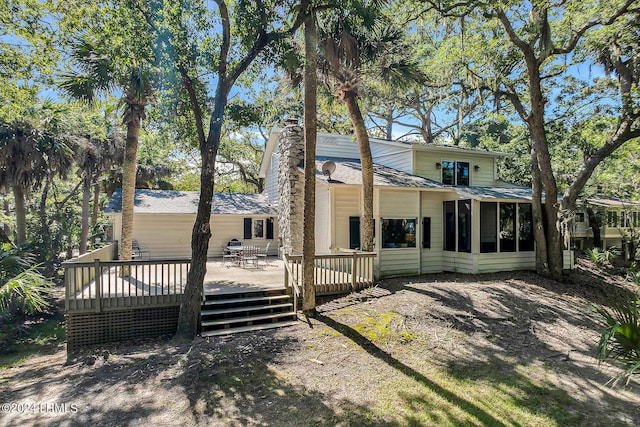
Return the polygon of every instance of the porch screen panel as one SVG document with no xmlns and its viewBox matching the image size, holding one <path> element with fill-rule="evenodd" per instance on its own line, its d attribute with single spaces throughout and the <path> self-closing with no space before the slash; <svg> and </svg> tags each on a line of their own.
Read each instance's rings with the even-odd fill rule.
<svg viewBox="0 0 640 427">
<path fill-rule="evenodd" d="M 458 200 L 458 252 L 464 252 L 471 253 L 471 200 Z"/>
<path fill-rule="evenodd" d="M 532 205 L 527 203 L 522 203 L 518 205 L 519 209 L 519 251 L 534 251 L 533 223 L 532 218 Z"/>
<path fill-rule="evenodd" d="M 444 250 L 449 251 L 456 251 L 456 226 L 455 201 L 446 201 L 443 203 L 444 219 L 443 229 L 444 231 Z"/>
<path fill-rule="evenodd" d="M 497 252 L 497 203 L 493 202 L 480 202 L 480 253 L 488 253 Z"/>
<path fill-rule="evenodd" d="M 250 218 L 244 218 L 244 239 L 252 239 L 252 219 Z"/>
<path fill-rule="evenodd" d="M 516 250 L 515 239 L 515 219 L 516 207 L 515 203 L 500 203 L 500 252 L 513 252 Z"/>
</svg>

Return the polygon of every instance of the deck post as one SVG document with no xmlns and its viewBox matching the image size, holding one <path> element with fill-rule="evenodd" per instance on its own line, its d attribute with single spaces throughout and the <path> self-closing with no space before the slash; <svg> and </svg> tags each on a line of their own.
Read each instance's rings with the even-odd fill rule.
<svg viewBox="0 0 640 427">
<path fill-rule="evenodd" d="M 285 265 L 284 274 L 284 284 L 286 289 L 289 290 L 289 274 L 287 266 L 288 265 Z M 287 264 L 289 262 L 287 257 L 286 254 L 283 258 L 284 262 Z"/>
<path fill-rule="evenodd" d="M 70 297 L 71 293 L 70 278 L 69 270 L 67 267 L 64 272 L 65 294 L 65 311 L 68 312 L 70 308 Z M 74 276 L 75 274 L 75 267 L 73 270 Z"/>
<path fill-rule="evenodd" d="M 351 285 L 352 291 L 356 291 L 357 275 L 357 252 L 354 251 L 352 257 L 352 276 Z"/>
<path fill-rule="evenodd" d="M 100 259 L 96 259 L 94 262 L 95 270 L 95 296 L 96 300 L 95 309 L 96 313 L 101 313 L 101 297 L 102 293 L 101 284 L 101 279 L 102 273 L 101 275 Z"/>
</svg>

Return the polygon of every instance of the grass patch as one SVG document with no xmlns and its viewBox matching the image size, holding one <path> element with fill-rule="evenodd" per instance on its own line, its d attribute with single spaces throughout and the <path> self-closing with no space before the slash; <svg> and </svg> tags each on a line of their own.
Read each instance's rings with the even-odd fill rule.
<svg viewBox="0 0 640 427">
<path fill-rule="evenodd" d="M 386 312 L 378 316 L 368 316 L 364 317 L 363 321 L 353 326 L 353 329 L 370 341 L 375 343 L 383 341 L 388 342 L 394 341 L 402 343 L 408 343 L 414 340 L 415 336 L 407 330 L 404 324 L 404 317 L 395 312 Z"/>
<path fill-rule="evenodd" d="M 36 323 L 29 324 L 24 332 L 17 334 L 16 338 L 5 346 L 0 354 L 0 369 L 5 369 L 13 366 L 33 356 L 50 352 L 54 350 L 65 342 L 66 336 L 66 329 L 64 320 L 59 317 L 48 317 L 42 319 Z"/>
</svg>

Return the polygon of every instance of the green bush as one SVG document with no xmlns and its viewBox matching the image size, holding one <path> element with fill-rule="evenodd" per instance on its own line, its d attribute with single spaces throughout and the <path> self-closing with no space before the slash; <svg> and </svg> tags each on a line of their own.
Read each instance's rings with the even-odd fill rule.
<svg viewBox="0 0 640 427">
<path fill-rule="evenodd" d="M 632 299 L 616 305 L 610 311 L 604 308 L 596 308 L 597 312 L 600 314 L 606 325 L 605 329 L 601 332 L 601 337 L 598 348 L 598 357 L 598 361 L 612 360 L 621 362 L 624 366 L 624 371 L 613 379 L 614 383 L 623 378 L 629 379 L 635 374 L 640 373 L 640 318 L 639 313 L 640 301 L 637 296 Z"/>
<path fill-rule="evenodd" d="M 589 257 L 592 261 L 598 265 L 602 266 L 606 265 L 610 265 L 613 260 L 619 257 L 621 253 L 619 249 L 614 247 L 607 249 L 595 248 L 591 249 L 587 249 L 586 251 Z"/>
<path fill-rule="evenodd" d="M 43 311 L 48 305 L 45 296 L 51 292 L 52 283 L 43 277 L 39 272 L 36 266 L 32 265 L 33 257 L 23 253 L 18 249 L 7 244 L 0 246 L 0 314 L 5 315 L 15 310 L 28 314 L 32 314 Z"/>
</svg>

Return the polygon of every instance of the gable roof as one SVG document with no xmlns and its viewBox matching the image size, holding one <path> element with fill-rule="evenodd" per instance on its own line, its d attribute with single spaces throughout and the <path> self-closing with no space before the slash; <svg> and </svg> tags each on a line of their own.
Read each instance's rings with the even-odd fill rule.
<svg viewBox="0 0 640 427">
<path fill-rule="evenodd" d="M 155 190 L 135 189 L 134 213 L 143 214 L 197 214 L 200 193 L 195 191 Z M 216 192 L 213 199 L 212 214 L 262 215 L 277 215 L 275 208 L 269 204 L 265 195 L 258 194 L 222 193 Z M 122 191 L 119 189 L 114 192 L 105 209 L 105 213 L 122 213 Z"/>
<path fill-rule="evenodd" d="M 329 184 L 337 184 L 362 185 L 362 168 L 359 160 L 322 157 L 316 158 L 316 180 Z M 439 182 L 394 169 L 374 163 L 374 186 L 383 186 L 417 188 L 445 189 L 450 187 Z M 322 166 L 326 161 L 331 161 L 335 163 L 336 167 L 335 171 L 331 174 L 331 178 L 322 174 Z"/>
</svg>

